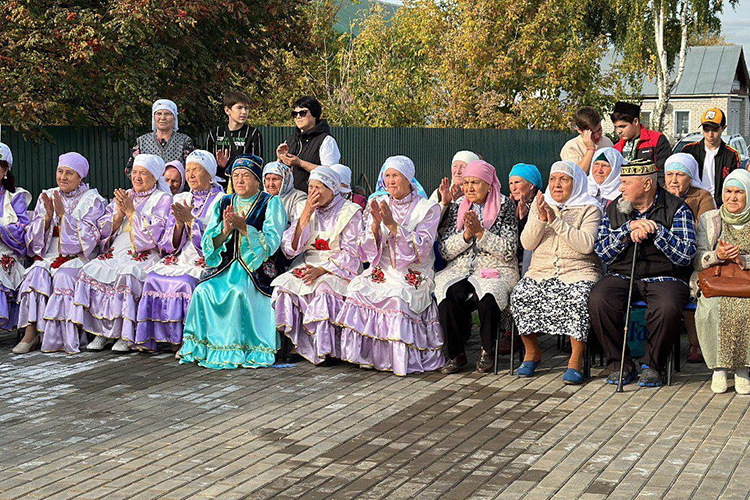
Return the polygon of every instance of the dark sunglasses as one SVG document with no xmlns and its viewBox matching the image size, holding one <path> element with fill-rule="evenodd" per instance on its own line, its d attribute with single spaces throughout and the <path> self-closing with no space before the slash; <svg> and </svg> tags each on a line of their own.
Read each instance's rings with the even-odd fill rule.
<svg viewBox="0 0 750 500">
<path fill-rule="evenodd" d="M 291 116 L 292 118 L 296 118 L 298 116 L 302 118 L 306 117 L 308 113 L 308 110 L 302 110 L 298 111 L 291 111 Z"/>
<path fill-rule="evenodd" d="M 711 125 L 703 125 L 702 127 L 704 131 L 709 132 L 716 132 L 720 130 L 720 127 L 715 126 Z"/>
</svg>

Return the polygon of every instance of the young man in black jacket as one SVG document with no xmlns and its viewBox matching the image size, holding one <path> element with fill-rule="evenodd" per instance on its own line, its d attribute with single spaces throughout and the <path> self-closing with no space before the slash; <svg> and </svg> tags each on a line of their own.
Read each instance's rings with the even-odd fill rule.
<svg viewBox="0 0 750 500">
<path fill-rule="evenodd" d="M 715 200 L 717 208 L 722 205 L 722 198 L 723 182 L 730 172 L 739 167 L 740 161 L 739 154 L 722 140 L 722 134 L 726 128 L 726 116 L 719 108 L 711 108 L 704 113 L 701 120 L 701 126 L 704 138 L 700 141 L 688 144 L 683 147 L 682 152 L 692 155 L 698 163 L 699 168 L 698 172 L 702 183 L 711 193 Z"/>
<path fill-rule="evenodd" d="M 242 92 L 233 91 L 226 94 L 223 99 L 223 109 L 228 118 L 228 122 L 218 126 L 210 131 L 206 143 L 206 150 L 214 154 L 218 163 L 217 176 L 224 178 L 229 178 L 225 174 L 227 166 L 231 165 L 234 159 L 241 154 L 255 155 L 262 158 L 263 157 L 261 133 L 258 129 L 249 125 L 247 121 L 250 104 L 250 98 Z"/>
</svg>

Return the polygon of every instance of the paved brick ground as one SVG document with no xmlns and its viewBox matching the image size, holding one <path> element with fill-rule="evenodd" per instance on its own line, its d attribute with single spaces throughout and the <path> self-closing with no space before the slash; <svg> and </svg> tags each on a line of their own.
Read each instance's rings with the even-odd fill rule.
<svg viewBox="0 0 750 500">
<path fill-rule="evenodd" d="M 273 498 L 339 499 L 582 498 L 746 499 L 750 497 L 750 397 L 711 394 L 706 367 L 686 366 L 674 385 L 657 390 L 628 387 L 625 394 L 616 394 L 598 378 L 578 388 L 563 386 L 560 379 L 566 359 L 550 339 L 543 342 L 545 361 L 535 379 L 465 373 L 449 376 L 430 374 L 403 378 L 344 365 L 326 368 L 301 363 L 291 368 L 217 372 L 192 366 L 179 366 L 170 355 L 88 353 L 76 356 L 33 354 L 19 357 L 9 354 L 13 338 L 0 336 L 0 499 L 250 499 Z"/>
</svg>

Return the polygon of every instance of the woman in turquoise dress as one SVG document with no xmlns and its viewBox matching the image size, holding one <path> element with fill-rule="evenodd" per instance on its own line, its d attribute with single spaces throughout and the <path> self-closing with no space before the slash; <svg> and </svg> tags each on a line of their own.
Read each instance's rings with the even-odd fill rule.
<svg viewBox="0 0 750 500">
<path fill-rule="evenodd" d="M 234 161 L 230 170 L 234 194 L 225 196 L 215 205 L 211 220 L 202 237 L 202 246 L 206 264 L 213 272 L 195 288 L 185 321 L 183 345 L 179 353 L 181 363 L 197 363 L 201 366 L 214 369 L 255 368 L 273 365 L 279 344 L 274 315 L 271 304 L 271 282 L 277 273 L 268 259 L 278 250 L 287 222 L 287 214 L 280 199 L 260 190 L 262 175 L 262 159 L 253 155 L 243 155 Z"/>
</svg>

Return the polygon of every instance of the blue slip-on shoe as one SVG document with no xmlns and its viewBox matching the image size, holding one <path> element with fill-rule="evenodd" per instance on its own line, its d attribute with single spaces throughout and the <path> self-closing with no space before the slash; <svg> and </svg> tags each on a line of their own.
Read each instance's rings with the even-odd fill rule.
<svg viewBox="0 0 750 500">
<path fill-rule="evenodd" d="M 638 384 L 639 386 L 644 387 L 658 387 L 662 386 L 662 375 L 656 370 L 652 368 L 645 364 L 642 365 L 642 370 Z"/>
<path fill-rule="evenodd" d="M 533 377 L 536 369 L 540 363 L 535 361 L 524 361 L 517 370 L 517 376 L 522 377 Z"/>
<path fill-rule="evenodd" d="M 631 383 L 637 378 L 637 373 L 635 369 L 628 370 L 626 369 L 623 376 L 623 386 Z M 619 374 L 619 370 L 615 370 L 617 371 L 613 371 L 605 381 L 607 384 L 616 385 L 618 384 Z"/>
<path fill-rule="evenodd" d="M 578 370 L 569 367 L 563 375 L 562 379 L 564 384 L 569 385 L 581 385 L 584 381 L 584 376 L 582 372 Z"/>
</svg>

